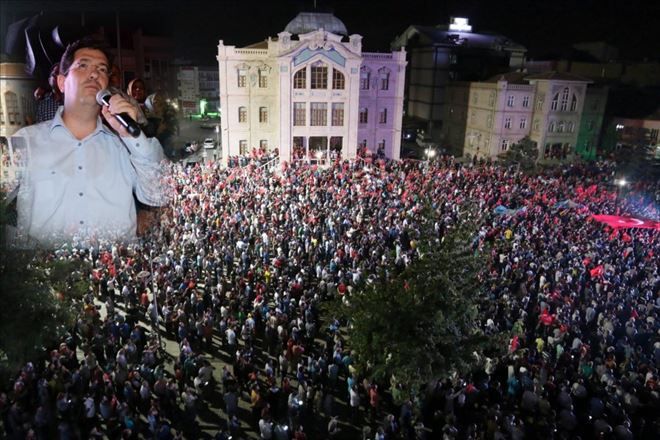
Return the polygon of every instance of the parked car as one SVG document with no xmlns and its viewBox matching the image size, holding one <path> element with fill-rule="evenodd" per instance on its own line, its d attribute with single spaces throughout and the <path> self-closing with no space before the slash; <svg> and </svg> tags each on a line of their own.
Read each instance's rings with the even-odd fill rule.
<svg viewBox="0 0 660 440">
<path fill-rule="evenodd" d="M 206 149 L 211 149 L 215 147 L 215 144 L 212 138 L 206 138 L 203 143 L 203 147 Z"/>
</svg>

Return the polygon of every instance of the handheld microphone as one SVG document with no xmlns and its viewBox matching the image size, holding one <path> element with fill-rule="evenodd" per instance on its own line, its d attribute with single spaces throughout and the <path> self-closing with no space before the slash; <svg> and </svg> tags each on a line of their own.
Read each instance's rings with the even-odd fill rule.
<svg viewBox="0 0 660 440">
<path fill-rule="evenodd" d="M 134 119 L 126 112 L 115 114 L 113 115 L 128 132 L 131 136 L 136 137 L 140 136 L 141 131 L 140 127 Z M 110 98 L 112 97 L 112 93 L 107 89 L 103 89 L 98 92 L 96 96 L 96 100 L 99 105 L 105 106 L 109 106 Z"/>
</svg>

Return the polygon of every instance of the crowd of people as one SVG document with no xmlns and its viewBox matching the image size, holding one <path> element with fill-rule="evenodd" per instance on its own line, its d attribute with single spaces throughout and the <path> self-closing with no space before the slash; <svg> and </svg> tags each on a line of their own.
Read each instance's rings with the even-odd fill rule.
<svg viewBox="0 0 660 440">
<path fill-rule="evenodd" d="M 658 220 L 659 182 L 640 182 L 620 196 L 611 185 L 616 166 L 606 162 L 570 165 L 531 175 L 491 163 L 460 164 L 447 156 L 431 162 L 372 160 L 343 161 L 325 169 L 299 162 L 280 171 L 264 167 L 221 168 L 217 165 L 171 166 L 172 201 L 157 227 L 139 244 L 58 250 L 56 257 L 91 261 L 90 288 L 74 331 L 42 361 L 27 364 L 0 398 L 0 410 L 7 436 L 15 438 L 198 438 L 217 430 L 217 438 L 242 438 L 252 431 L 260 438 L 468 439 L 577 438 L 657 438 L 659 406 L 660 326 L 659 230 L 649 229 L 613 230 L 592 218 L 591 214 L 633 214 Z M 475 355 L 475 369 L 439 379 L 417 393 L 392 399 L 390 384 L 359 376 L 353 366 L 355 355 L 342 329 L 347 324 L 321 314 L 321 303 L 356 294 L 379 270 L 413 263 L 419 256 L 411 241 L 420 240 L 425 206 L 432 206 L 439 235 L 470 217 L 479 221 L 471 246 L 490 255 L 481 279 L 478 328 L 486 335 L 508 335 L 502 356 Z"/>
</svg>

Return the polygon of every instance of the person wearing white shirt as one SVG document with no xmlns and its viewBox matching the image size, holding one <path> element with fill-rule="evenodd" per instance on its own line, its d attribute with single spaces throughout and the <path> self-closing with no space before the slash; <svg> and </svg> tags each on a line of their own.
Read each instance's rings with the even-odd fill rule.
<svg viewBox="0 0 660 440">
<path fill-rule="evenodd" d="M 26 145 L 29 159 L 19 182 L 17 198 L 17 233 L 22 245 L 52 247 L 67 243 L 90 243 L 99 240 L 131 241 L 136 238 L 137 220 L 135 196 L 143 204 L 154 207 L 165 205 L 161 168 L 161 162 L 164 157 L 162 147 L 157 139 L 144 136 L 132 137 L 113 115 L 125 112 L 135 120 L 138 110 L 120 95 L 111 96 L 108 106 L 100 106 L 96 100 L 96 93 L 108 87 L 110 63 L 102 45 L 89 39 L 81 39 L 69 45 L 60 62 L 60 73 L 57 78 L 58 87 L 64 92 L 64 103 L 52 120 L 21 129 L 11 138 Z"/>
</svg>

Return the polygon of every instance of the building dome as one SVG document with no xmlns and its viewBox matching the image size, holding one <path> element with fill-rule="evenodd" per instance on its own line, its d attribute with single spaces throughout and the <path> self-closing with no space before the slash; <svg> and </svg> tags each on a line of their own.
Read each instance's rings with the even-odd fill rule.
<svg viewBox="0 0 660 440">
<path fill-rule="evenodd" d="M 348 32 L 343 22 L 331 13 L 301 12 L 291 21 L 286 26 L 285 31 L 291 34 L 303 34 L 318 30 L 322 28 L 326 31 L 336 34 L 347 36 Z"/>
</svg>

